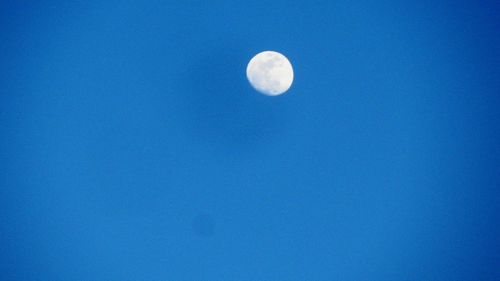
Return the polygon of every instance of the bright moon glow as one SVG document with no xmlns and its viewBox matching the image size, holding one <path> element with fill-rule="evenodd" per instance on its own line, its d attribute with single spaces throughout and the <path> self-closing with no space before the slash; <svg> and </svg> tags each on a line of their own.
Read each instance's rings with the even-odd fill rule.
<svg viewBox="0 0 500 281">
<path fill-rule="evenodd" d="M 246 71 L 247 77 L 251 85 L 258 91 L 269 96 L 275 96 L 280 95 L 287 91 L 292 84 L 294 77 L 293 69 L 291 64 L 285 56 L 277 52 L 271 51 L 264 51 L 254 56 L 248 64 Z"/>
</svg>

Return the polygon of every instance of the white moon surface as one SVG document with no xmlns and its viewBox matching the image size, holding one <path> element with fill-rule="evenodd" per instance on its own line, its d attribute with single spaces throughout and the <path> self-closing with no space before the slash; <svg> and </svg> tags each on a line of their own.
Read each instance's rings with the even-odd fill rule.
<svg viewBox="0 0 500 281">
<path fill-rule="evenodd" d="M 273 51 L 265 51 L 260 53 L 259 53 L 252 58 L 248 64 L 246 71 L 247 77 L 250 83 L 255 89 L 263 94 L 270 96 L 276 96 L 285 93 L 291 86 L 294 78 L 294 74 L 292 66 L 289 60 L 283 54 Z"/>
</svg>

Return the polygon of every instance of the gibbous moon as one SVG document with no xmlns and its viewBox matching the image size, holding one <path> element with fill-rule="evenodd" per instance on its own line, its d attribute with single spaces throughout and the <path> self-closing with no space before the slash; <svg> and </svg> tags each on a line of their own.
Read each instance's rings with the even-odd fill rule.
<svg viewBox="0 0 500 281">
<path fill-rule="evenodd" d="M 255 89 L 263 94 L 270 96 L 276 96 L 284 93 L 291 87 L 294 77 L 293 69 L 289 60 L 283 55 L 277 52 L 271 51 L 264 51 L 254 56 L 248 64 L 246 71 L 247 77 L 250 83 Z"/>
</svg>

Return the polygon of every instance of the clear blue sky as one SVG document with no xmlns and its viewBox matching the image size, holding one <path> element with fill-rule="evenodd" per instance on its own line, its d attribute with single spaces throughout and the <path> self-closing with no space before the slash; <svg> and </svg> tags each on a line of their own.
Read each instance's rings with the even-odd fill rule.
<svg viewBox="0 0 500 281">
<path fill-rule="evenodd" d="M 1 1 L 0 6 L 0 280 L 204 281 L 441 280 L 500 280 L 500 4 L 489 1 L 48 1 Z M 275 98 L 257 94 L 246 81 L 245 68 L 251 57 L 262 50 L 276 50 L 286 55 L 295 67 L 295 82 L 287 94 Z"/>
</svg>

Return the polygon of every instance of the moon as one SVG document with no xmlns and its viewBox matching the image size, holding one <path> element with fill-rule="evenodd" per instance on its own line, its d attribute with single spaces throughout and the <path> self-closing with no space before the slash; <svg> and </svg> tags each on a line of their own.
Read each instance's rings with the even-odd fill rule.
<svg viewBox="0 0 500 281">
<path fill-rule="evenodd" d="M 277 96 L 286 92 L 291 86 L 294 78 L 294 74 L 292 66 L 289 60 L 283 54 L 273 51 L 264 51 L 259 53 L 252 58 L 248 64 L 246 71 L 247 77 L 250 83 L 256 90 L 265 95 L 272 96 Z"/>
</svg>

